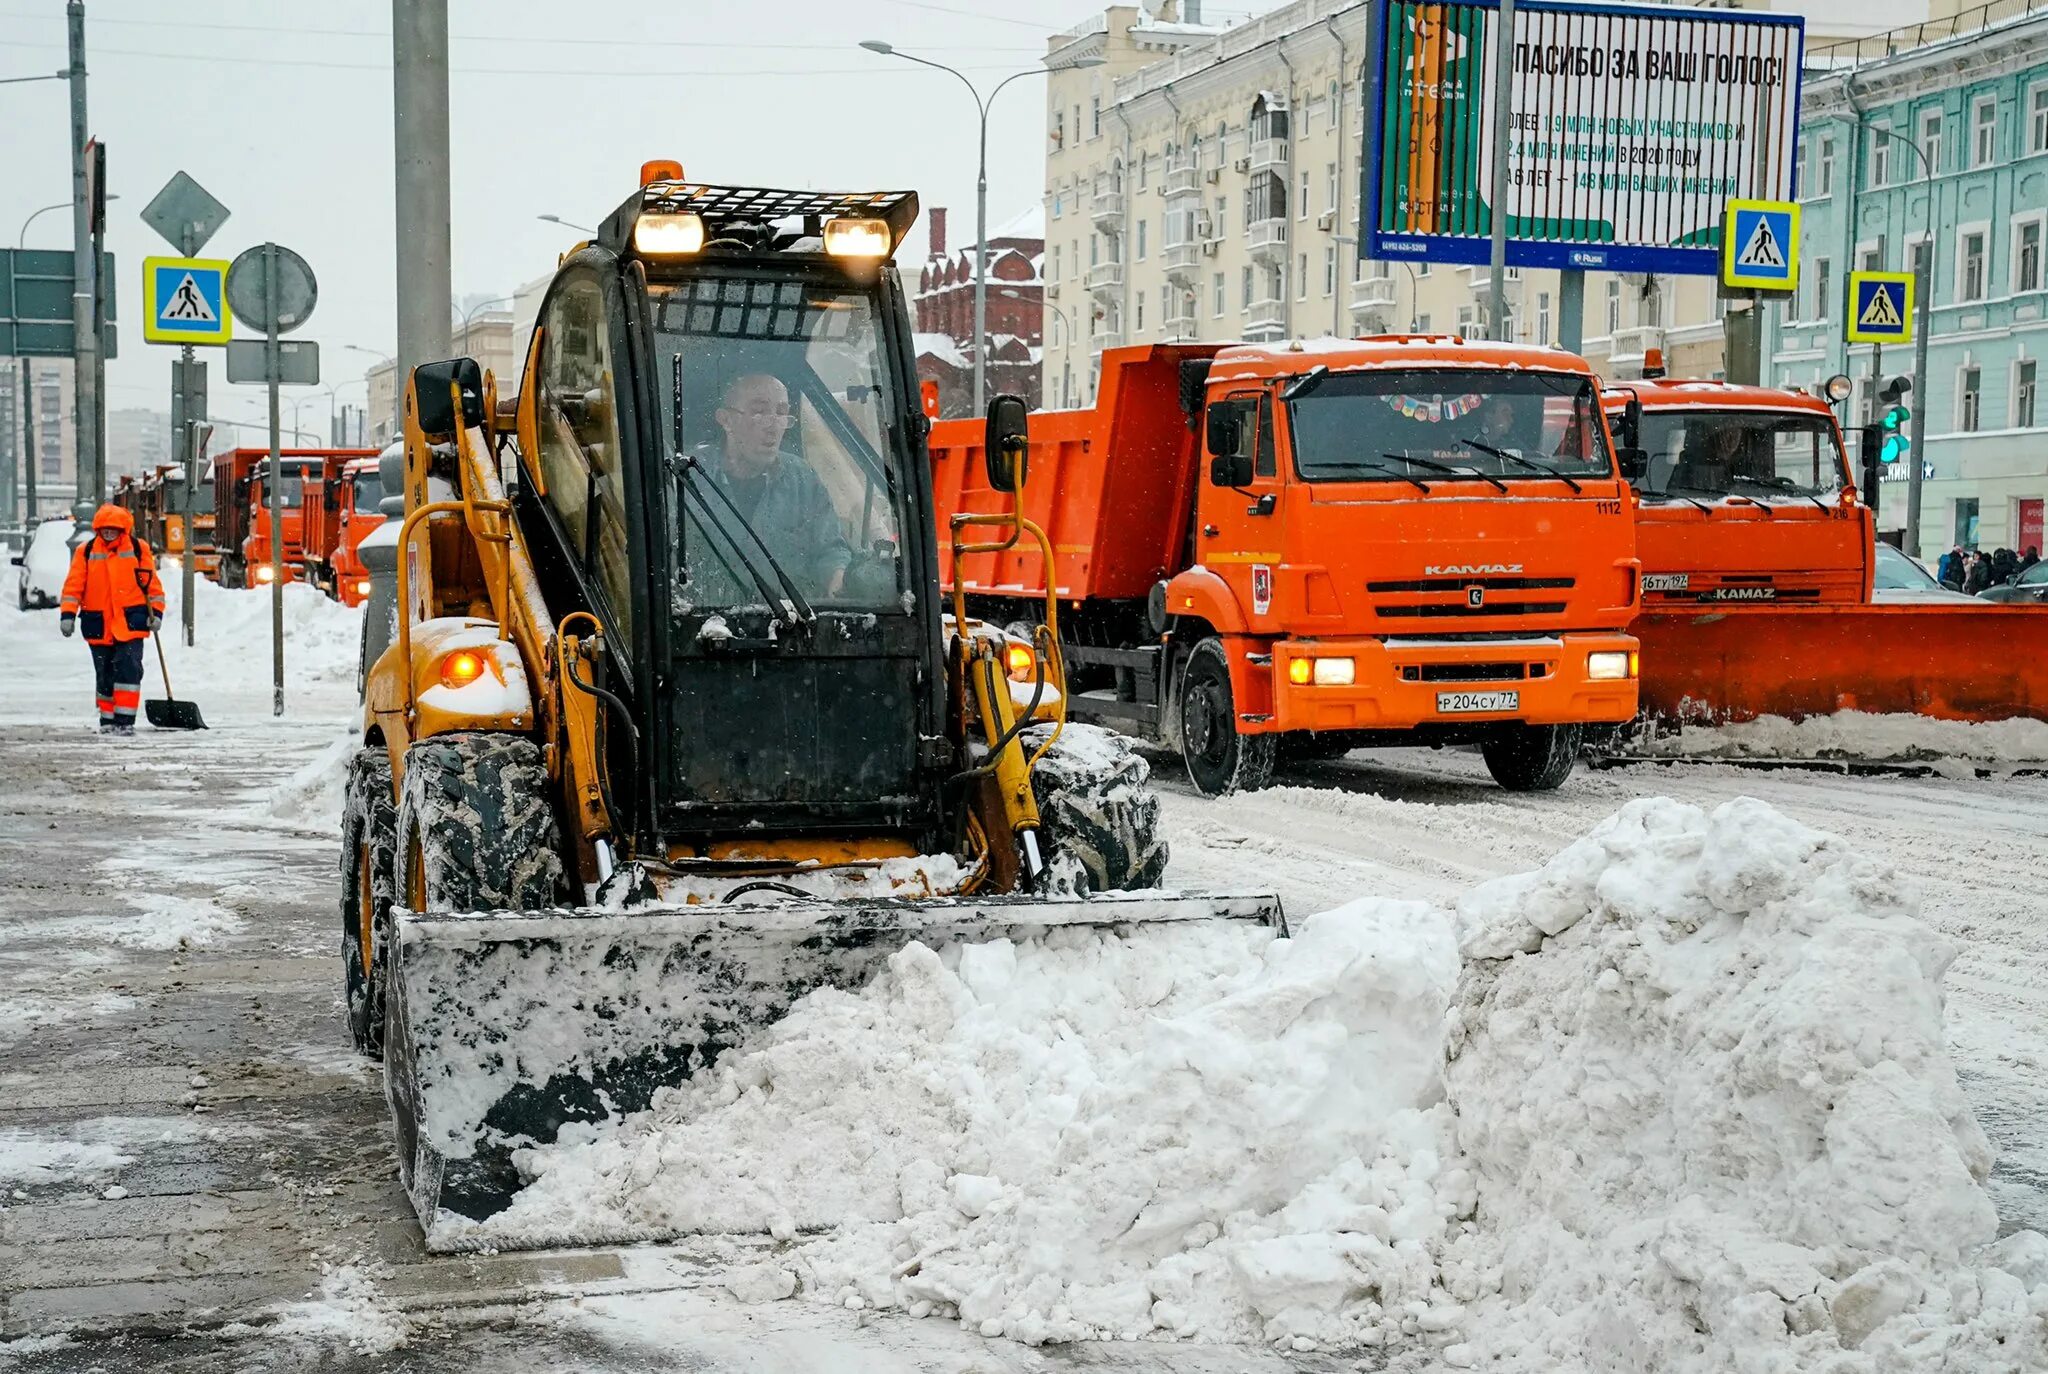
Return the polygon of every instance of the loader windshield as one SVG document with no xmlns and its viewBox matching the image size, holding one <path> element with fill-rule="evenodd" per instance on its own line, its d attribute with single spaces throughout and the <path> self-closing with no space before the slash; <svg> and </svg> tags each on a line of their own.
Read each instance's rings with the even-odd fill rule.
<svg viewBox="0 0 2048 1374">
<path fill-rule="evenodd" d="M 1819 414 L 1752 409 L 1701 409 L 1646 411 L 1641 420 L 1641 443 L 1648 455 L 1648 469 L 1640 487 L 1644 494 L 1699 498 L 1737 496 L 1753 500 L 1780 498 L 1801 501 L 1835 493 L 1841 488 L 1842 458 L 1835 427 Z"/>
<path fill-rule="evenodd" d="M 650 286 L 657 361 L 669 408 L 664 429 L 679 476 L 671 496 L 670 529 L 680 551 L 678 603 L 698 610 L 774 604 L 790 584 L 816 608 L 901 609 L 904 601 L 900 553 L 902 502 L 900 385 L 880 322 L 882 308 L 868 289 L 795 276 L 734 273 Z"/>
<path fill-rule="evenodd" d="M 1491 369 L 1406 369 L 1338 373 L 1288 404 L 1296 467 L 1307 481 L 1440 483 L 1468 478 L 1491 484 L 1609 476 L 1612 466 L 1592 380 L 1582 375 Z"/>
</svg>

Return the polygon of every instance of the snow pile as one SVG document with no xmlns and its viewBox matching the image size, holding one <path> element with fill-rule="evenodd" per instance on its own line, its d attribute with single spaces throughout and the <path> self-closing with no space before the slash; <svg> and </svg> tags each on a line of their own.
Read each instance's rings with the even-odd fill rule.
<svg viewBox="0 0 2048 1374">
<path fill-rule="evenodd" d="M 741 894 L 738 902 L 779 903 L 791 888 L 810 896 L 833 900 L 888 898 L 926 898 L 958 890 L 966 874 L 954 855 L 941 854 L 897 857 L 843 866 L 814 866 L 787 873 L 776 873 L 757 895 Z M 755 880 L 729 875 L 681 874 L 661 877 L 655 885 L 660 903 L 724 903 L 728 894 Z M 747 855 L 743 847 L 736 849 L 731 857 L 743 860 Z M 633 905 L 622 898 L 621 907 Z"/>
<path fill-rule="evenodd" d="M 280 1308 L 269 1332 L 275 1336 L 314 1342 L 321 1345 L 346 1344 L 349 1349 L 366 1354 L 382 1354 L 406 1345 L 410 1330 L 404 1315 L 379 1294 L 370 1276 L 354 1265 L 325 1269 L 321 1285 L 303 1301 Z"/>
<path fill-rule="evenodd" d="M 2048 1239 L 2023 1232 L 1989 1248 L 1998 1222 L 1982 1184 L 1992 1159 L 1943 1049 L 1939 979 L 1956 951 L 1921 922 L 1890 868 L 1753 800 L 1732 801 L 1711 813 L 1655 798 L 1631 803 L 1540 871 L 1484 884 L 1458 905 L 1465 966 L 1452 1015 L 1445 1080 L 1462 1147 L 1478 1175 L 1479 1233 L 1466 1257 L 1501 1283 L 1477 1325 L 1498 1369 L 1545 1370 L 1602 1355 L 1616 1367 L 1683 1371 L 2038 1370 L 2048 1359 Z"/>
<path fill-rule="evenodd" d="M 1803 758 L 1906 762 L 1954 758 L 2016 766 L 2048 761 L 2048 722 L 2026 719 L 1986 722 L 1955 721 L 1907 714 L 1879 714 L 1849 711 L 1797 720 L 1773 716 L 1715 726 L 1686 726 L 1672 733 L 1640 740 L 1642 753 L 1662 757 Z"/>
<path fill-rule="evenodd" d="M 1470 1179 L 1445 1153 L 1448 1116 L 1436 1102 L 1442 1019 L 1457 964 L 1447 920 L 1422 905 L 1367 902 L 1314 918 L 1288 942 L 1250 924 L 1138 929 L 1126 938 L 1073 929 L 1022 944 L 1000 941 L 937 952 L 913 943 L 862 993 L 816 992 L 768 1033 L 622 1127 L 521 1154 L 536 1182 L 485 1229 L 495 1243 L 699 1232 L 839 1229 L 790 1253 L 790 1272 L 809 1296 L 844 1304 L 954 1313 L 981 1332 L 1031 1341 L 1164 1334 L 1215 1340 L 1375 1344 L 1457 1321 L 1433 1257 L 1472 1202 Z M 754 1299 L 797 1287 L 783 1274 L 750 1271 L 731 1280 Z"/>
<path fill-rule="evenodd" d="M 130 899 L 139 904 L 138 915 L 105 926 L 106 937 L 118 945 L 153 951 L 165 951 L 209 945 L 220 936 L 237 934 L 244 926 L 243 918 L 209 899 L 162 894 L 149 894 Z"/>
<path fill-rule="evenodd" d="M 339 834 L 345 797 L 346 778 L 350 761 L 361 746 L 359 736 L 353 731 L 331 743 L 312 759 L 267 791 L 262 808 L 272 817 L 326 833 Z"/>
<path fill-rule="evenodd" d="M 0 1182 L 43 1185 L 108 1178 L 135 1159 L 104 1140 L 76 1140 L 39 1136 L 22 1130 L 0 1130 Z"/>
<path fill-rule="evenodd" d="M 272 682 L 272 589 L 265 587 L 229 591 L 203 578 L 195 579 L 195 645 L 186 649 L 182 637 L 181 581 L 167 578 L 167 607 L 162 642 L 177 695 L 203 701 L 206 690 L 269 692 Z M 360 651 L 362 610 L 345 606 L 306 583 L 290 582 L 284 588 L 285 667 L 288 697 L 306 684 L 354 684 Z"/>
<path fill-rule="evenodd" d="M 0 1045 L 26 1037 L 31 1031 L 48 1030 L 81 1017 L 105 1017 L 117 1015 L 132 1008 L 136 1003 L 134 998 L 122 993 L 104 992 L 84 998 L 63 998 L 20 993 L 10 989 L 6 996 L 0 998 Z"/>
</svg>

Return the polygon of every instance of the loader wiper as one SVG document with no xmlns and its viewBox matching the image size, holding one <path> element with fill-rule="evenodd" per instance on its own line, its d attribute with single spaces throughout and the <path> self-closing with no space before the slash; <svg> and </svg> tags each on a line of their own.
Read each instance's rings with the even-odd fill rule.
<svg viewBox="0 0 2048 1374">
<path fill-rule="evenodd" d="M 1458 468 L 1425 459 L 1421 459 L 1405 453 L 1401 454 L 1385 453 L 1384 457 L 1393 458 L 1453 477 L 1486 481 L 1504 493 L 1509 489 L 1495 478 L 1471 468 Z"/>
<path fill-rule="evenodd" d="M 1470 437 L 1460 440 L 1469 447 L 1502 461 L 1516 463 L 1528 469 L 1541 472 L 1565 482 L 1576 495 L 1583 492 L 1582 484 L 1556 467 L 1530 459 L 1512 451 L 1496 447 Z"/>
<path fill-rule="evenodd" d="M 682 454 L 675 460 L 686 493 L 695 497 L 702 520 L 736 551 L 765 603 L 794 630 L 816 622 L 817 613 L 749 520 L 716 481 L 697 481 L 702 465 L 696 457 Z M 752 541 L 783 591 L 779 597 L 743 544 L 704 493 L 707 489 L 717 496 L 731 518 Z"/>
</svg>

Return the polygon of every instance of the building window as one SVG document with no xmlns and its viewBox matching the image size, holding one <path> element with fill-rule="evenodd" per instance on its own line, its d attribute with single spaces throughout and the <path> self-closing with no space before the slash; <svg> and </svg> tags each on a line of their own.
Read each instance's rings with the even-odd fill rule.
<svg viewBox="0 0 2048 1374">
<path fill-rule="evenodd" d="M 1063 110 L 1055 112 L 1055 121 L 1051 136 L 1051 140 L 1056 152 L 1063 145 L 1065 137 L 1065 115 Z"/>
<path fill-rule="evenodd" d="M 1870 423 L 1876 419 L 1876 408 L 1877 386 L 1874 376 L 1866 375 L 1859 378 L 1856 383 L 1858 399 L 1857 413 L 1861 416 L 1861 423 Z"/>
<path fill-rule="evenodd" d="M 1831 261 L 1826 258 L 1816 258 L 1814 265 L 1814 309 L 1810 319 L 1825 320 L 1829 318 L 1831 307 Z"/>
<path fill-rule="evenodd" d="M 1535 342 L 1540 346 L 1548 346 L 1551 341 L 1551 298 L 1548 292 L 1538 293 L 1536 321 L 1537 336 Z"/>
<path fill-rule="evenodd" d="M 2043 220 L 2037 217 L 2018 223 L 2015 228 L 2013 256 L 2013 288 L 2015 292 L 2029 292 L 2043 289 Z"/>
<path fill-rule="evenodd" d="M 1431 332 L 1431 316 L 1426 313 L 1416 315 L 1414 327 L 1416 333 L 1423 334 Z"/>
<path fill-rule="evenodd" d="M 1147 242 L 1148 221 L 1144 219 L 1139 219 L 1136 225 L 1136 233 L 1135 256 L 1137 261 L 1145 261 L 1148 253 Z"/>
<path fill-rule="evenodd" d="M 1870 187 L 1883 187 L 1889 183 L 1890 133 L 1888 129 L 1882 126 L 1875 126 L 1870 131 L 1870 145 L 1868 167 L 1868 183 Z"/>
<path fill-rule="evenodd" d="M 1973 166 L 1982 167 L 1989 165 L 1995 158 L 1995 145 L 1997 101 L 1994 95 L 1978 98 L 1973 107 Z"/>
<path fill-rule="evenodd" d="M 1091 106 L 1091 138 L 1099 138 L 1102 132 L 1101 125 L 1101 101 L 1100 96 L 1092 97 Z"/>
<path fill-rule="evenodd" d="M 1964 432 L 1976 432 L 1980 426 L 1981 398 L 1981 368 L 1974 365 L 1961 369 L 1958 390 L 1958 429 Z"/>
<path fill-rule="evenodd" d="M 1611 337 L 1621 328 L 1621 284 L 1617 278 L 1610 277 L 1607 283 L 1606 315 L 1607 321 L 1607 333 Z"/>
<path fill-rule="evenodd" d="M 1242 268 L 1241 293 L 1241 309 L 1249 309 L 1252 299 L 1254 276 L 1254 269 L 1248 265 Z"/>
<path fill-rule="evenodd" d="M 1860 251 L 1858 270 L 1864 272 L 1873 272 L 1882 270 L 1882 254 L 1877 248 L 1868 248 Z"/>
<path fill-rule="evenodd" d="M 2029 359 L 2019 361 L 2015 365 L 2013 393 L 2014 397 L 2012 423 L 2014 428 L 2024 429 L 2033 427 L 2035 423 L 2035 404 L 2037 384 L 2037 361 Z"/>
<path fill-rule="evenodd" d="M 1920 124 L 1919 147 L 1922 156 L 1921 165 L 1913 171 L 1921 176 L 1933 176 L 1941 171 L 1941 140 L 1942 116 L 1940 110 L 1931 110 L 1922 113 Z"/>
<path fill-rule="evenodd" d="M 1458 323 L 1457 328 L 1458 336 L 1470 338 L 1474 321 L 1474 308 L 1469 306 L 1463 306 L 1458 309 L 1457 316 Z"/>
<path fill-rule="evenodd" d="M 1140 155 L 1137 162 L 1137 168 L 1136 189 L 1143 192 L 1147 187 L 1150 154 L 1148 150 Z"/>
<path fill-rule="evenodd" d="M 1301 219 L 1306 219 L 1308 214 L 1310 186 L 1310 174 L 1304 169 L 1300 175 L 1297 215 Z"/>
<path fill-rule="evenodd" d="M 1954 503 L 1953 520 L 1953 543 L 1968 549 L 1974 549 L 1978 546 L 1980 517 L 1980 498 L 1957 498 Z"/>
<path fill-rule="evenodd" d="M 1919 286 L 1915 289 L 1923 289 L 1931 293 L 1933 289 L 1930 258 L 1930 243 L 1922 237 L 1910 245 L 1908 256 L 1908 271 L 1914 275 Z M 1931 308 L 1934 302 L 1930 296 L 1928 303 Z"/>
<path fill-rule="evenodd" d="M 1226 278 L 1222 272 L 1215 272 L 1212 278 L 1212 312 L 1214 317 L 1219 319 L 1224 316 L 1226 309 Z"/>
<path fill-rule="evenodd" d="M 1262 171 L 1253 177 L 1245 192 L 1246 210 L 1245 218 L 1248 232 L 1253 223 L 1262 220 L 1285 219 L 1287 185 L 1283 178 L 1270 171 Z"/>
<path fill-rule="evenodd" d="M 1145 327 L 1145 292 L 1139 291 L 1134 293 L 1134 332 L 1142 332 Z"/>
<path fill-rule="evenodd" d="M 1338 164 L 1334 162 L 1326 164 L 1327 191 L 1326 208 L 1334 215 L 1340 205 Z"/>
<path fill-rule="evenodd" d="M 1426 261 L 1413 266 L 1413 270 L 1416 277 L 1427 277 L 1431 275 L 1432 269 L 1432 264 Z"/>
<path fill-rule="evenodd" d="M 1052 347 L 1060 348 L 1065 346 L 1064 319 L 1063 314 L 1055 313 L 1053 317 L 1052 330 Z"/>
<path fill-rule="evenodd" d="M 1335 244 L 1324 248 L 1324 273 L 1322 294 L 1326 297 L 1333 295 L 1335 289 L 1337 274 L 1337 250 Z"/>
<path fill-rule="evenodd" d="M 1835 160 L 1835 139 L 1831 136 L 1821 137 L 1818 143 L 1817 167 L 1816 172 L 1816 194 L 1823 197 L 1832 195 Z"/>
<path fill-rule="evenodd" d="M 1228 197 L 1219 195 L 1216 199 L 1210 237 L 1218 239 L 1225 237 L 1227 230 L 1227 215 Z"/>
<path fill-rule="evenodd" d="M 1965 232 L 1961 237 L 1958 276 L 1958 299 L 1965 301 L 1982 300 L 1986 293 L 1985 234 L 1981 231 Z"/>
<path fill-rule="evenodd" d="M 1052 218 L 1057 219 L 1061 217 L 1063 212 L 1063 193 L 1056 190 L 1053 195 L 1051 208 Z"/>
<path fill-rule="evenodd" d="M 2048 152 L 2048 82 L 2034 87 L 2029 91 L 2029 153 Z"/>
<path fill-rule="evenodd" d="M 1327 128 L 1336 128 L 1339 122 L 1340 96 L 1340 86 L 1337 80 L 1329 81 L 1327 96 Z"/>
<path fill-rule="evenodd" d="M 1299 255 L 1296 278 L 1297 290 L 1297 299 L 1306 300 L 1308 296 L 1308 255 L 1304 252 Z"/>
</svg>

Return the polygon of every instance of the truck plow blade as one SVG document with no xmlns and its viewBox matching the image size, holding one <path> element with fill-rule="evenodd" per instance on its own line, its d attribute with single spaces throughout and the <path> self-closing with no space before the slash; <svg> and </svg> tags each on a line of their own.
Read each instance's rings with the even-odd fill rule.
<svg viewBox="0 0 2048 1374">
<path fill-rule="evenodd" d="M 1775 715 L 1795 720 L 1847 711 L 1919 715 L 1954 721 L 2048 720 L 2048 665 L 2028 648 L 2048 641 L 2048 606 L 1894 604 L 1752 608 L 1729 611 L 1648 611 L 1629 626 L 1641 642 L 1641 710 L 1654 720 L 1717 725 Z"/>
<path fill-rule="evenodd" d="M 1286 932 L 1277 897 L 1113 893 L 1077 900 L 1009 898 L 663 906 L 624 912 L 592 909 L 431 915 L 397 914 L 387 1008 L 386 1081 L 404 1180 L 431 1250 L 475 1249 L 468 1225 L 503 1210 L 523 1185 L 512 1152 L 525 1145 L 551 1143 L 566 1124 L 599 1122 L 647 1107 L 657 1089 L 681 1084 L 821 987 L 861 987 L 911 940 L 932 946 L 1044 935 L 1062 927 L 1122 928 L 1161 922 L 1251 921 Z"/>
</svg>

